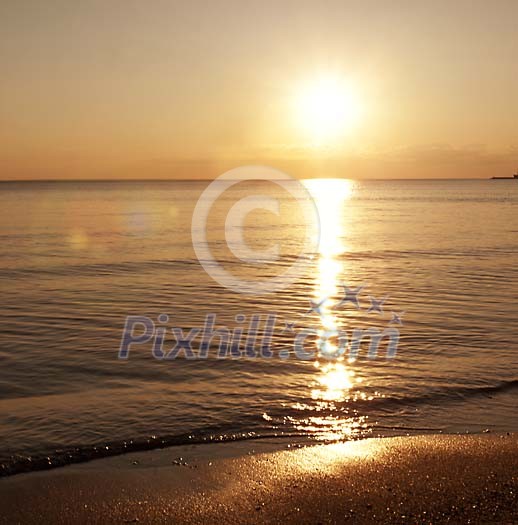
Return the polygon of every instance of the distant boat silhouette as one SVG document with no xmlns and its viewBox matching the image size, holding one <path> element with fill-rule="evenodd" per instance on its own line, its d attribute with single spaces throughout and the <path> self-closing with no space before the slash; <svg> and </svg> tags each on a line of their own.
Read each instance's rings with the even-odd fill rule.
<svg viewBox="0 0 518 525">
<path fill-rule="evenodd" d="M 497 177 L 499 176 L 492 177 L 492 180 L 518 180 L 518 170 L 517 173 L 512 176 L 505 176 Z"/>
</svg>

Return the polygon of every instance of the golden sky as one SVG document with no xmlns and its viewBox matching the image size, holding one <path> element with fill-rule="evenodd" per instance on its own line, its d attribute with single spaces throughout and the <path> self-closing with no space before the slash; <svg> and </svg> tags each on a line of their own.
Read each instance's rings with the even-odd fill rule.
<svg viewBox="0 0 518 525">
<path fill-rule="evenodd" d="M 518 164 L 518 0 L 382 1 L 226 1 L 23 1 L 5 0 L 0 3 L 0 50 L 2 73 L 0 85 L 0 179 L 149 178 L 210 178 L 240 164 L 268 164 L 299 177 L 315 176 L 361 178 L 482 177 L 513 174 Z M 321 111 L 331 113 L 331 122 L 322 117 Z"/>
</svg>

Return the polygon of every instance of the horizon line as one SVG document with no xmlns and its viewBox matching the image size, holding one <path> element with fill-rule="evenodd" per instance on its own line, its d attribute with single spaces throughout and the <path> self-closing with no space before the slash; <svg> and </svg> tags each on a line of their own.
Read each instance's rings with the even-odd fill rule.
<svg viewBox="0 0 518 525">
<path fill-rule="evenodd" d="M 213 178 L 196 178 L 192 179 L 188 178 L 125 178 L 85 179 L 0 179 L 0 184 L 5 183 L 50 183 L 99 182 L 208 182 L 217 180 L 217 176 Z M 402 181 L 433 180 L 464 180 L 468 181 L 477 180 L 494 180 L 493 177 L 437 177 L 403 178 L 361 178 L 339 177 L 302 177 L 293 179 L 298 180 L 341 179 L 356 181 L 385 181 L 383 180 Z M 509 180 L 513 180 L 511 177 Z"/>
</svg>

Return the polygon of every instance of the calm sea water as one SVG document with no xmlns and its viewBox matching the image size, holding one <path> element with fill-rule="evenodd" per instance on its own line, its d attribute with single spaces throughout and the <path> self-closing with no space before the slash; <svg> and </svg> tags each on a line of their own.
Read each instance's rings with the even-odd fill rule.
<svg viewBox="0 0 518 525">
<path fill-rule="evenodd" d="M 381 435 L 432 432 L 518 431 L 518 325 L 516 321 L 518 294 L 518 183 L 514 181 L 386 181 L 346 182 L 328 180 L 308 183 L 321 212 L 322 236 L 306 270 L 286 289 L 271 295 L 246 295 L 227 290 L 208 276 L 196 257 L 191 242 L 191 218 L 196 201 L 208 182 L 132 182 L 4 183 L 0 185 L 1 244 L 0 333 L 0 458 L 3 474 L 127 450 L 179 443 L 286 435 L 294 439 L 335 440 Z M 285 193 L 250 182 L 227 191 L 210 217 L 208 235 L 211 250 L 226 270 L 259 281 L 287 267 L 299 252 L 304 235 L 295 204 Z M 270 358 L 217 359 L 217 339 L 205 359 L 156 360 L 151 354 L 153 342 L 132 346 L 128 360 L 117 359 L 126 315 L 169 316 L 166 328 L 202 328 L 207 314 L 216 314 L 216 326 L 237 327 L 236 315 L 243 314 L 248 322 L 254 314 L 260 315 L 259 338 L 264 336 L 266 315 L 276 314 Z M 393 326 L 401 332 L 396 358 L 386 360 L 383 344 L 377 359 L 368 359 L 365 346 L 356 360 L 297 359 L 292 350 L 295 335 L 306 327 L 321 328 L 323 321 L 316 313 L 306 314 L 310 299 L 329 297 L 327 305 L 339 302 L 342 282 L 351 287 L 362 286 L 359 310 L 351 302 L 326 310 L 327 322 L 344 329 Z M 279 261 L 247 265 L 234 258 L 224 242 L 225 217 L 234 202 L 261 189 L 279 198 L 283 213 L 254 212 L 246 223 L 245 238 L 258 249 L 278 242 L 282 251 Z M 370 297 L 385 298 L 384 313 L 368 312 Z M 175 338 L 169 329 L 164 342 L 164 351 L 174 347 Z M 402 325 L 390 324 L 393 312 L 404 312 Z M 294 323 L 293 332 L 284 323 Z"/>
</svg>

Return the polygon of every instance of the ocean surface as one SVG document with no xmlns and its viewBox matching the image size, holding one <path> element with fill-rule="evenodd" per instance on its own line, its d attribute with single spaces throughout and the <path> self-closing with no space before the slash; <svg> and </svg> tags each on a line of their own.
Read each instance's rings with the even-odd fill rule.
<svg viewBox="0 0 518 525">
<path fill-rule="evenodd" d="M 218 197 L 205 227 L 212 260 L 201 265 L 192 246 L 191 221 L 197 200 L 210 182 L 36 182 L 0 184 L 0 472 L 7 474 L 127 451 L 175 444 L 282 436 L 301 441 L 332 441 L 377 436 L 447 432 L 518 431 L 518 182 L 481 180 L 357 181 L 326 179 L 306 183 L 320 214 L 320 236 L 310 254 L 302 249 L 310 225 L 301 222 L 299 202 L 282 189 L 264 181 L 237 184 Z M 260 194 L 279 201 L 280 213 L 256 209 L 245 218 L 241 239 L 257 254 L 278 245 L 279 257 L 244 261 L 235 256 L 227 240 L 241 238 L 225 222 L 234 204 L 247 196 Z M 337 333 L 371 329 L 398 331 L 397 355 L 387 359 L 387 337 L 382 339 L 375 358 L 368 357 L 369 339 L 363 341 L 354 360 L 345 344 L 340 355 Z M 146 316 L 156 325 L 153 338 L 131 346 L 126 360 L 118 357 L 127 316 Z M 227 354 L 218 357 L 220 337 L 213 336 L 205 358 L 198 358 L 203 329 L 209 314 L 214 315 L 214 328 L 244 334 Z M 209 277 L 208 271 L 217 266 L 247 282 L 258 284 L 258 292 L 238 293 Z M 285 289 L 264 295 L 270 278 L 288 269 L 300 255 L 306 264 Z M 243 356 L 251 319 L 258 319 L 256 340 L 247 346 L 255 351 L 270 341 L 271 356 Z M 198 327 L 192 355 L 183 348 L 171 359 L 175 341 Z M 304 346 L 314 356 L 300 360 L 294 342 L 298 335 L 311 333 Z M 144 325 L 135 325 L 132 337 L 144 334 Z M 362 286 L 356 306 L 350 291 Z M 324 303 L 310 312 L 311 300 Z M 351 289 L 344 302 L 343 284 Z"/>
</svg>

